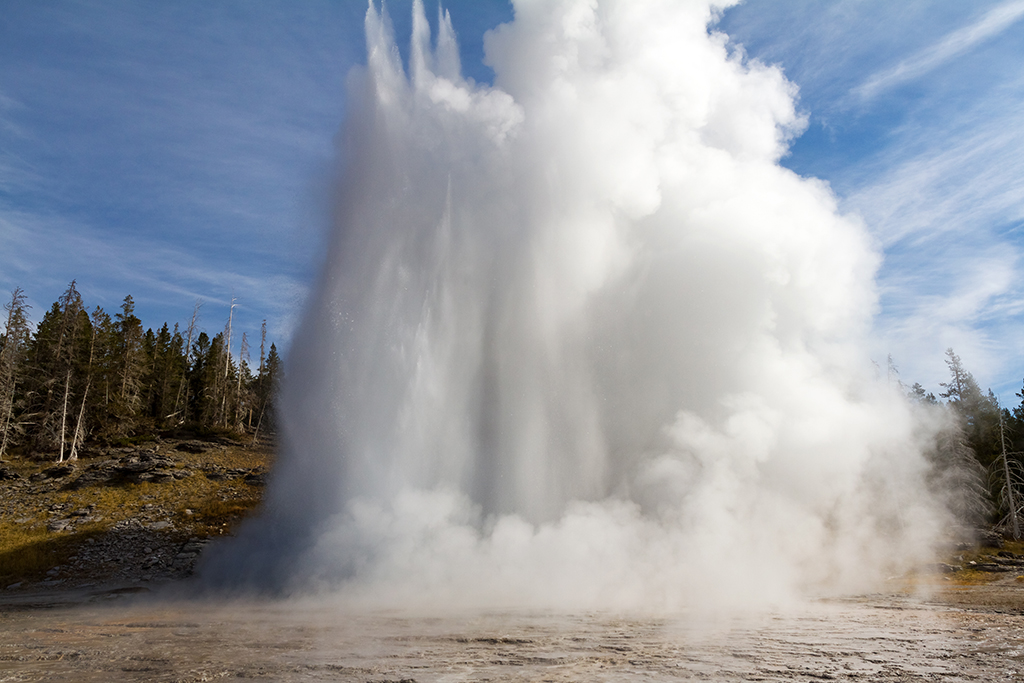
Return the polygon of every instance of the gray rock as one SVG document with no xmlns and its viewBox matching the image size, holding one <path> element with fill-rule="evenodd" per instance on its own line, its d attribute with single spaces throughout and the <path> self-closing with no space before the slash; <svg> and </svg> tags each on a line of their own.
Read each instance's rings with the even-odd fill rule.
<svg viewBox="0 0 1024 683">
<path fill-rule="evenodd" d="M 57 479 L 63 478 L 75 472 L 75 465 L 72 463 L 63 463 L 46 469 L 40 472 L 31 475 L 29 479 L 34 482 Z"/>
<path fill-rule="evenodd" d="M 0 481 L 14 481 L 22 479 L 21 475 L 5 467 L 0 466 Z"/>
<path fill-rule="evenodd" d="M 981 530 L 979 533 L 979 540 L 982 546 L 994 548 L 998 549 L 1003 548 L 1004 540 L 1001 534 L 991 530 Z"/>
</svg>

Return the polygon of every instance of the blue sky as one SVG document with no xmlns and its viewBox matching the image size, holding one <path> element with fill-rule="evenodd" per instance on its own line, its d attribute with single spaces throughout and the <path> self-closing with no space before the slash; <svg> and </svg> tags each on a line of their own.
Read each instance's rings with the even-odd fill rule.
<svg viewBox="0 0 1024 683">
<path fill-rule="evenodd" d="M 316 269 L 327 214 L 326 187 L 335 157 L 334 138 L 344 114 L 344 85 L 349 70 L 364 59 L 363 21 L 367 6 L 362 0 L 282 2 L 207 2 L 187 0 L 165 3 L 62 1 L 47 3 L 0 0 L 0 290 L 25 289 L 37 320 L 74 278 L 88 306 L 100 305 L 112 313 L 130 293 L 146 326 L 188 321 L 195 301 L 202 300 L 201 325 L 212 333 L 224 328 L 231 298 L 237 297 L 236 322 L 254 342 L 266 317 L 271 338 L 286 341 Z M 506 4 L 462 3 L 457 12 L 468 74 L 485 81 L 492 76 L 482 62 L 482 33 L 512 16 Z M 409 33 L 409 2 L 395 2 L 396 32 Z"/>
<path fill-rule="evenodd" d="M 264 2 L 178 0 L 172 3 L 0 0 L 0 293 L 22 286 L 39 317 L 74 277 L 88 304 L 112 310 L 130 293 L 146 326 L 187 321 L 196 299 L 204 300 L 200 322 L 211 334 L 224 326 L 231 297 L 237 297 L 236 328 L 256 340 L 265 317 L 273 340 L 286 341 L 317 269 L 328 212 L 327 185 L 335 158 L 334 138 L 344 115 L 344 83 L 350 68 L 363 61 L 363 0 Z M 799 106 L 809 123 L 784 163 L 796 172 L 829 181 L 845 212 L 860 216 L 886 257 L 879 275 L 880 305 L 873 352 L 880 362 L 891 352 L 905 382 L 919 381 L 934 392 L 945 377 L 943 350 L 952 345 L 981 382 L 1014 406 L 1024 372 L 1024 354 L 1017 343 L 1024 331 L 1024 291 L 1020 259 L 1024 203 L 1024 1 L 750 0 L 725 12 L 718 26 L 747 57 L 778 65 L 799 88 Z M 447 1 L 461 46 L 464 71 L 480 82 L 491 78 L 483 59 L 483 32 L 512 17 L 507 3 L 490 0 Z M 409 32 L 409 0 L 388 2 L 401 43 Z"/>
</svg>

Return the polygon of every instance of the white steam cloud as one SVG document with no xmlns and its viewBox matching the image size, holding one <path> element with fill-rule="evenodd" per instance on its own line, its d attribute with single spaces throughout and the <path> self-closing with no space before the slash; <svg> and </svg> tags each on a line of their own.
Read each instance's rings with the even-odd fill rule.
<svg viewBox="0 0 1024 683">
<path fill-rule="evenodd" d="M 325 270 L 290 354 L 283 410 L 284 442 L 263 515 L 205 564 L 207 578 L 296 592 L 324 587 L 371 604 L 657 607 L 773 603 L 810 591 L 857 589 L 925 557 L 943 517 L 924 491 L 919 429 L 901 396 L 876 376 L 863 344 L 876 303 L 873 279 L 879 258 L 861 224 L 840 215 L 825 183 L 798 177 L 776 163 L 804 124 L 794 107 L 795 89 L 777 69 L 743 61 L 710 26 L 724 4 L 699 0 L 515 0 L 515 20 L 488 34 L 485 54 L 497 77 L 492 88 L 463 81 L 449 15 L 442 13 L 434 46 L 420 0 L 415 0 L 409 76 L 403 68 L 388 19 L 371 4 L 366 17 L 368 66 L 351 78 L 332 242 Z"/>
</svg>

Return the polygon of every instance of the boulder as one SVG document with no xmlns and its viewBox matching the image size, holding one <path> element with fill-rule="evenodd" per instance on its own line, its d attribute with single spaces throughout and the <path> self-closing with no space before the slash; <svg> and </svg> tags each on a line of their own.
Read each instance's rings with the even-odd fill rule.
<svg viewBox="0 0 1024 683">
<path fill-rule="evenodd" d="M 992 530 L 979 530 L 979 541 L 982 546 L 998 549 L 1003 548 L 1004 540 L 1001 534 Z"/>
<path fill-rule="evenodd" d="M 75 472 L 76 469 L 74 464 L 69 462 L 56 465 L 34 474 L 30 476 L 30 481 L 36 482 L 63 478 Z"/>
</svg>

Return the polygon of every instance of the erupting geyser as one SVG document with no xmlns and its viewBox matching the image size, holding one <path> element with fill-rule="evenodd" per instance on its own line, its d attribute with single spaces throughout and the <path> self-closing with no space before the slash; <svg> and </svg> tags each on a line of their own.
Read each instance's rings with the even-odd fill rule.
<svg viewBox="0 0 1024 683">
<path fill-rule="evenodd" d="M 387 18 L 371 1 L 366 20 L 369 65 L 351 76 L 330 254 L 290 353 L 283 403 L 284 444 L 262 516 L 205 564 L 208 580 L 299 591 L 326 588 L 366 602 L 559 606 L 685 606 L 707 601 L 775 601 L 809 590 L 853 587 L 922 557 L 943 517 L 922 486 L 924 466 L 911 413 L 898 393 L 878 380 L 863 344 L 876 303 L 872 280 L 879 258 L 859 222 L 840 215 L 825 183 L 799 177 L 777 163 L 803 122 L 794 107 L 795 90 L 778 69 L 744 61 L 711 26 L 724 3 L 705 0 L 514 0 L 515 19 L 486 36 L 486 56 L 496 75 L 493 88 L 462 80 L 454 33 L 444 13 L 434 42 L 420 0 L 416 0 L 407 76 Z"/>
</svg>

